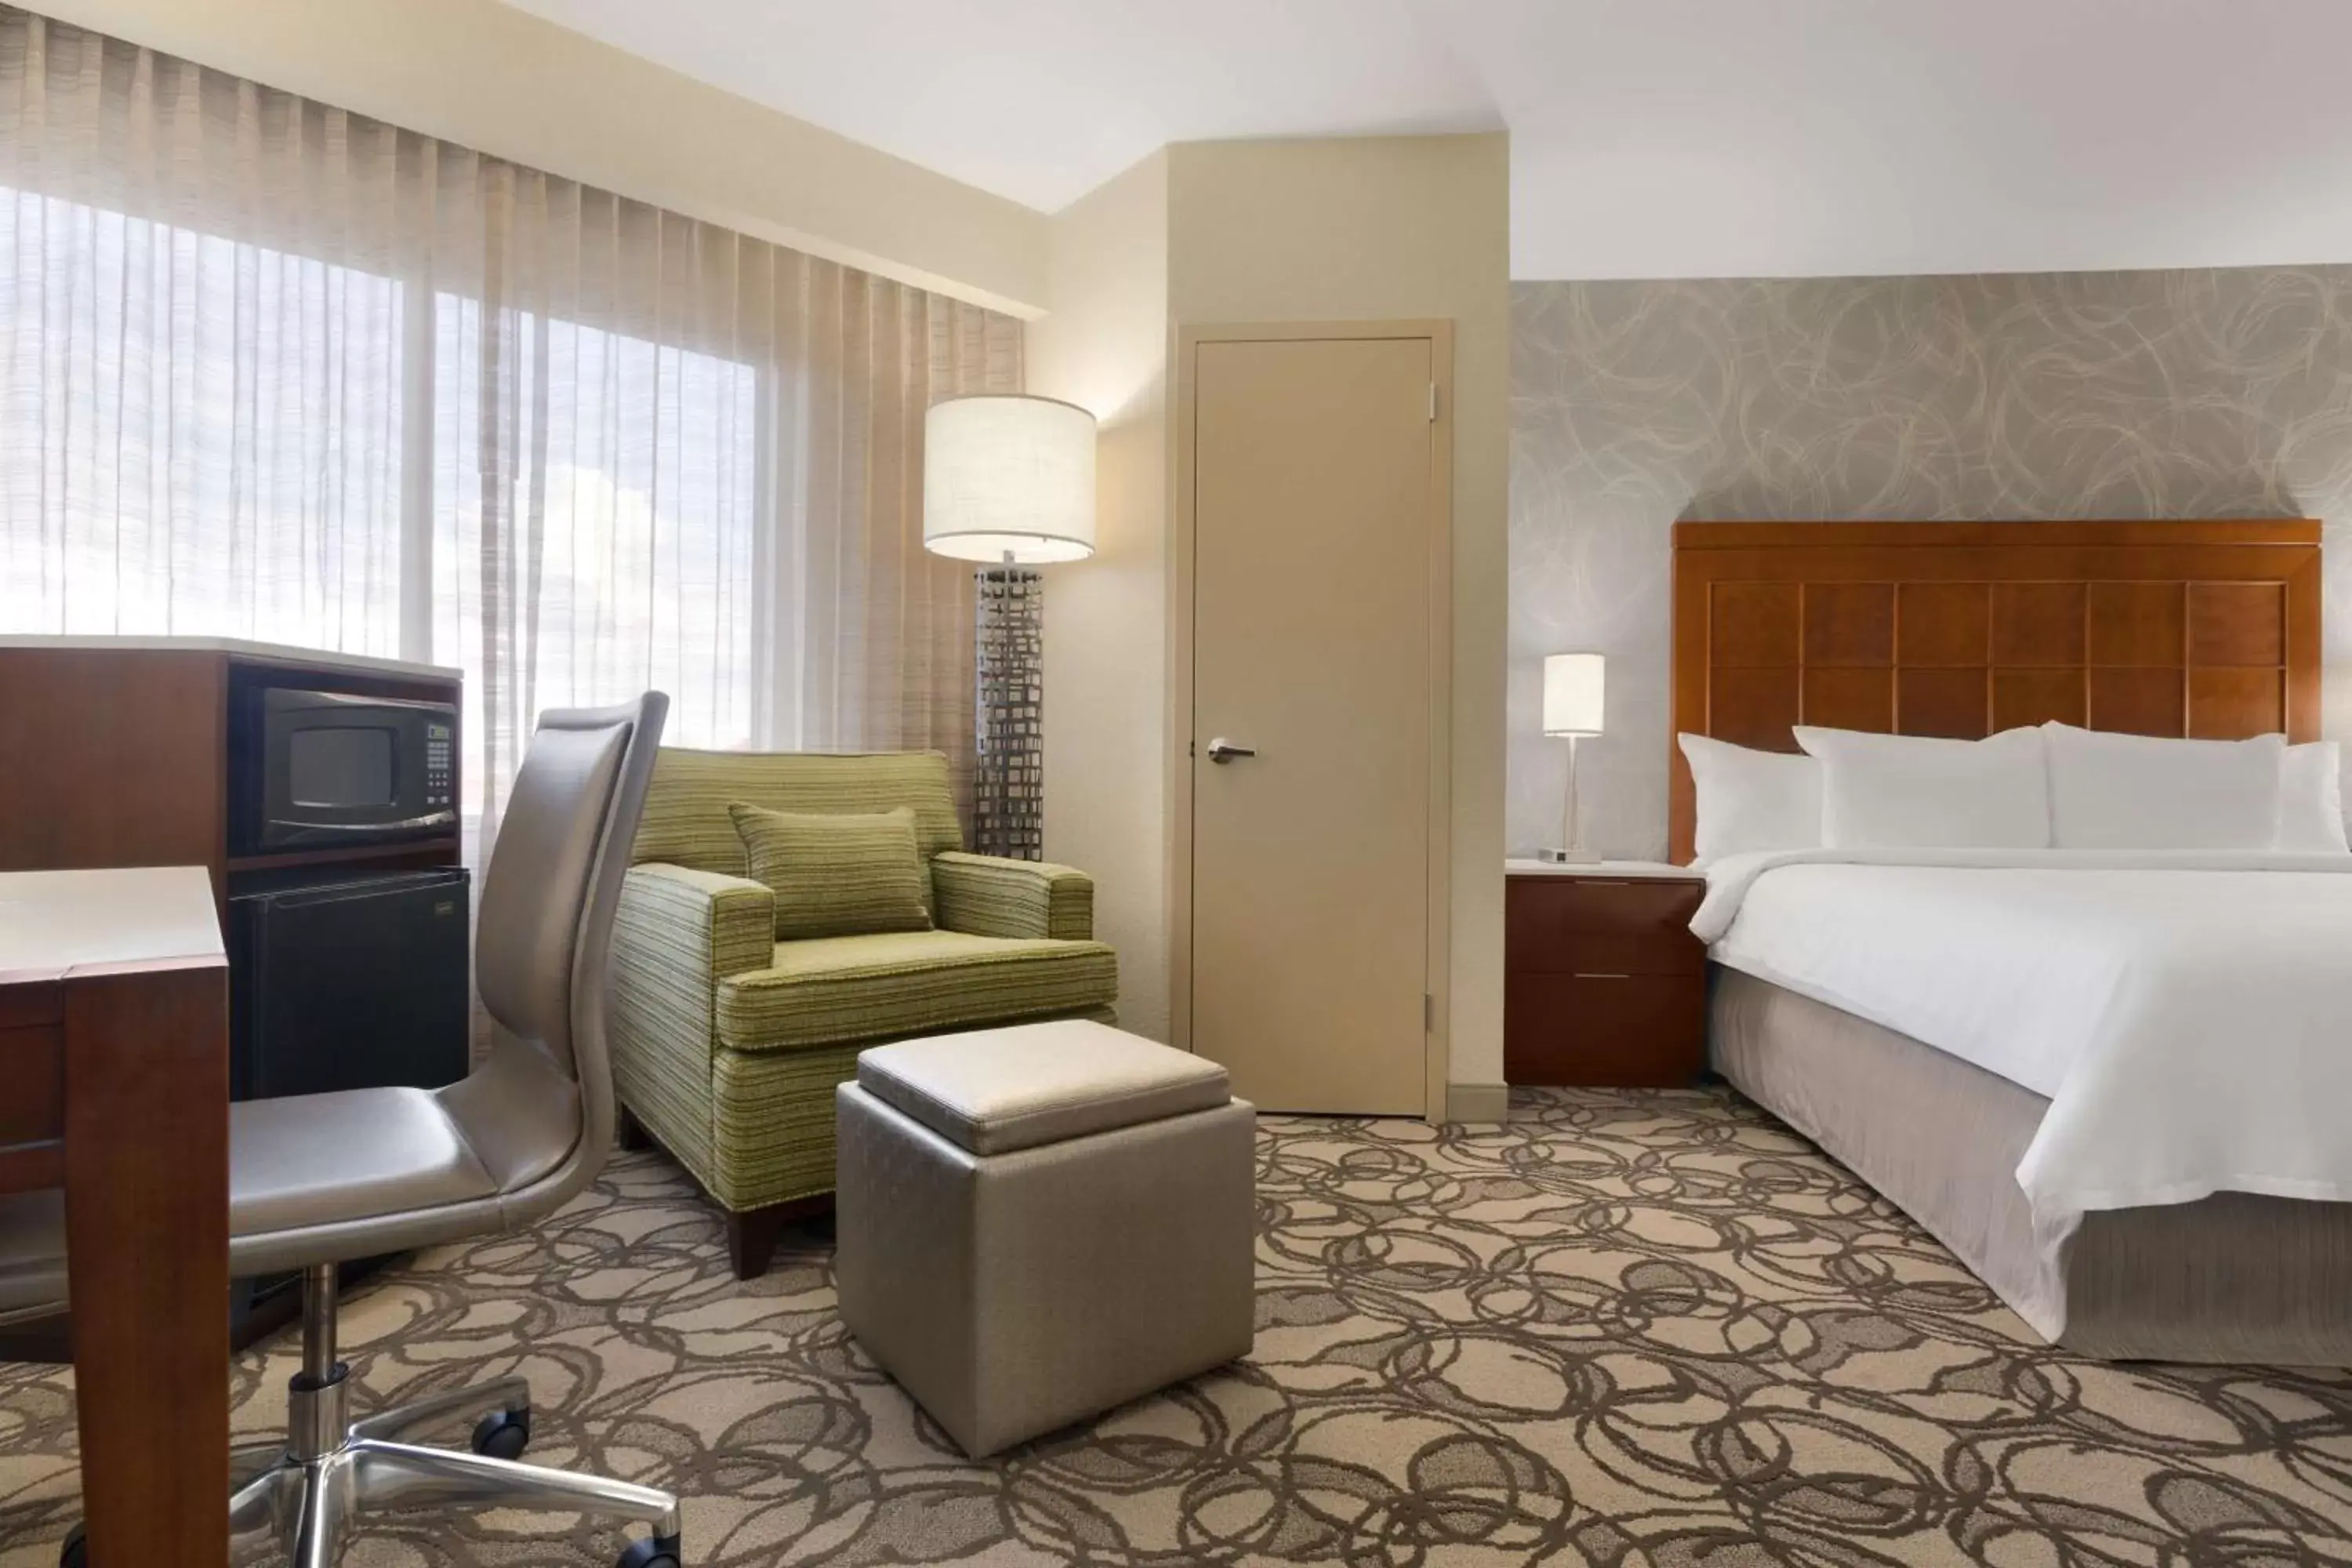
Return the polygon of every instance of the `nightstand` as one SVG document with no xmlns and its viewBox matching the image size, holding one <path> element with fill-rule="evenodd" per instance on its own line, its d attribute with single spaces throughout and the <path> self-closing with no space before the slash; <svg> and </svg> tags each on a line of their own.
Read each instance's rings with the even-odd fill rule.
<svg viewBox="0 0 2352 1568">
<path fill-rule="evenodd" d="M 1561 866 L 1529 860 L 1507 861 L 1505 1068 L 1510 1085 L 1688 1087 L 1703 1070 L 1706 1011 L 1706 949 L 1687 928 L 1705 894 L 1704 878 L 1688 868 L 1645 861 Z"/>
</svg>

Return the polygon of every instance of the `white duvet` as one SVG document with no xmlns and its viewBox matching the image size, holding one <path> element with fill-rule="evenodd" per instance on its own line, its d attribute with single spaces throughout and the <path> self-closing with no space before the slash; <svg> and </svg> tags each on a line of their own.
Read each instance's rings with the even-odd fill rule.
<svg viewBox="0 0 2352 1568">
<path fill-rule="evenodd" d="M 1741 855 L 1715 863 L 1694 927 L 1718 962 L 1870 1019 L 2005 1077 L 2052 1101 L 2017 1173 L 2049 1258 L 2088 1211 L 2190 1202 L 2224 1189 L 2313 1200 L 2352 1201 L 2352 855 L 2042 851 L 1882 851 L 1813 849 Z"/>
</svg>

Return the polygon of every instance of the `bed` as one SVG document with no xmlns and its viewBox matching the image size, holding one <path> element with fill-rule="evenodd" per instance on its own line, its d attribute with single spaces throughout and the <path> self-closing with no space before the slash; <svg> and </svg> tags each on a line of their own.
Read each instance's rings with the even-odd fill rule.
<svg viewBox="0 0 2352 1568">
<path fill-rule="evenodd" d="M 1713 863 L 1699 932 L 1714 944 L 1709 1050 L 1716 1070 L 1912 1214 L 2050 1341 L 2100 1358 L 2352 1365 L 2352 1137 L 2335 1133 L 2352 1105 L 2352 960 L 2333 943 L 2352 923 L 2352 862 L 2343 856 L 2045 853 L 1787 853 Z M 1751 747 L 1791 752 L 1796 725 L 1967 739 L 2042 721 L 2174 738 L 2316 737 L 2320 677 L 2319 529 L 2305 521 L 2177 523 L 1680 524 L 1675 534 L 1675 730 Z M 1697 803 L 1688 763 L 1675 751 L 1669 805 L 1674 858 L 1692 858 Z"/>
</svg>

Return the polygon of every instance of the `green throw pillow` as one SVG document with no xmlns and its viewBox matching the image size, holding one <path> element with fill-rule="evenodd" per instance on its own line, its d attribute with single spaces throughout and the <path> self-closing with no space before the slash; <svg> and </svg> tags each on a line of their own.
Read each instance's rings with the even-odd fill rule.
<svg viewBox="0 0 2352 1568">
<path fill-rule="evenodd" d="M 748 876 L 772 889 L 775 896 L 775 936 L 778 941 L 930 930 L 927 869 L 919 853 L 914 812 L 908 806 L 876 814 L 802 814 L 780 812 L 737 802 L 728 811 L 747 854 Z"/>
</svg>

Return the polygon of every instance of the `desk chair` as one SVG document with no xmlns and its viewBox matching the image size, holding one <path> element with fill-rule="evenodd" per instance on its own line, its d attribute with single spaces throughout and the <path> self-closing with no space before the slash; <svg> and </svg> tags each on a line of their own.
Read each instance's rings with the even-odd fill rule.
<svg viewBox="0 0 2352 1568">
<path fill-rule="evenodd" d="M 303 1278 L 302 1370 L 290 1380 L 288 1442 L 238 1456 L 246 1476 L 227 1503 L 232 1532 L 278 1530 L 295 1568 L 334 1568 L 354 1520 L 375 1510 L 436 1506 L 560 1510 L 649 1522 L 653 1531 L 623 1552 L 621 1568 L 680 1568 L 680 1515 L 675 1497 L 651 1488 L 515 1463 L 530 1435 L 530 1404 L 525 1381 L 510 1377 L 351 1419 L 348 1367 L 335 1354 L 338 1262 L 521 1227 L 554 1210 L 592 1181 L 614 1143 L 614 1114 L 605 1037 L 605 959 L 621 885 L 668 703 L 657 691 L 615 708 L 544 713 L 513 786 L 482 886 L 475 951 L 482 1004 L 506 1032 L 492 1054 L 465 1079 L 442 1090 L 373 1089 L 237 1103 L 231 1108 L 231 1266 L 237 1276 L 300 1269 Z M 65 1299 L 53 1198 L 47 1215 L 0 1205 L 0 1321 Z M 394 1439 L 428 1424 L 480 1413 L 470 1453 L 416 1446 Z M 80 1568 L 79 1531 L 63 1552 L 68 1568 Z"/>
</svg>

